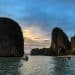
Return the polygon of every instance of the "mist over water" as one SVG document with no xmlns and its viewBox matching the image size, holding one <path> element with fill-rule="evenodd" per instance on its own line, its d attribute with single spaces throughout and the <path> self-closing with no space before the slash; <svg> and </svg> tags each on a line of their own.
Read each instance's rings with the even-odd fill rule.
<svg viewBox="0 0 75 75">
<path fill-rule="evenodd" d="M 27 62 L 24 60 L 20 58 L 12 58 L 14 57 L 10 58 L 0 58 L 0 75 L 61 75 L 59 74 L 64 75 L 74 75 L 75 73 L 75 65 L 74 61 L 75 63 L 75 58 L 71 58 L 70 60 L 66 58 L 59 58 L 55 57 L 41 56 L 29 56 L 29 60 Z"/>
</svg>

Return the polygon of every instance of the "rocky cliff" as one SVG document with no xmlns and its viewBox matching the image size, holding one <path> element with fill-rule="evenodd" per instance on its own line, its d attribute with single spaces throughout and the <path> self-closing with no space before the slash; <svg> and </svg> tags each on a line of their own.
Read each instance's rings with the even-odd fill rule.
<svg viewBox="0 0 75 75">
<path fill-rule="evenodd" d="M 21 56 L 19 57 L 23 56 L 24 52 L 24 42 L 22 33 L 21 28 L 18 23 L 11 19 L 3 17 L 0 17 L 0 56 Z"/>
<path fill-rule="evenodd" d="M 57 27 L 55 27 L 52 31 L 52 35 L 51 44 L 50 48 L 46 48 L 38 49 L 39 48 L 33 49 L 31 51 L 31 55 L 42 55 L 55 56 L 67 55 L 70 54 L 71 50 L 71 42 L 70 44 L 69 40 L 67 36 L 63 31 L 63 30 Z M 74 41 L 75 39 L 73 39 L 73 43 Z"/>
<path fill-rule="evenodd" d="M 74 50 L 75 50 L 75 36 L 71 37 L 71 49 Z"/>
<path fill-rule="evenodd" d="M 63 31 L 63 30 L 57 27 L 53 29 L 52 32 L 52 40 L 50 50 L 53 56 L 54 55 L 62 55 L 67 54 L 68 50 L 70 50 L 70 43 L 67 36 Z"/>
</svg>

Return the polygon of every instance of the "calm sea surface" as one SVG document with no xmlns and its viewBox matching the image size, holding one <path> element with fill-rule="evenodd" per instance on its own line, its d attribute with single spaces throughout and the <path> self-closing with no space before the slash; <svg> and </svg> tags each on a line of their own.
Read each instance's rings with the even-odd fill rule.
<svg viewBox="0 0 75 75">
<path fill-rule="evenodd" d="M 0 75 L 75 75 L 75 58 L 68 59 L 64 58 L 51 57 L 43 56 L 29 56 L 29 60 L 27 62 L 23 59 L 17 58 L 0 58 Z"/>
</svg>

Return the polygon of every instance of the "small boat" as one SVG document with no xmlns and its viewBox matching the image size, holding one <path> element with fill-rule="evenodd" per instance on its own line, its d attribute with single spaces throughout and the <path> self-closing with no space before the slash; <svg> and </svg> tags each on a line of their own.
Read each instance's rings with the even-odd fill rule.
<svg viewBox="0 0 75 75">
<path fill-rule="evenodd" d="M 71 59 L 71 57 L 68 57 L 68 59 Z"/>
<path fill-rule="evenodd" d="M 28 56 L 26 54 L 25 59 L 27 62 L 28 60 Z"/>
<path fill-rule="evenodd" d="M 22 60 L 28 61 L 28 56 L 26 54 L 23 58 L 22 56 Z"/>
</svg>

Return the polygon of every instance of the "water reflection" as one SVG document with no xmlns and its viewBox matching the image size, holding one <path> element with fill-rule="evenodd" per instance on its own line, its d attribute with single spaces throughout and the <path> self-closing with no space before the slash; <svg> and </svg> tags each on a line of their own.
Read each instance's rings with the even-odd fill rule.
<svg viewBox="0 0 75 75">
<path fill-rule="evenodd" d="M 65 58 L 50 57 L 40 56 L 30 56 L 28 62 L 25 61 L 25 60 L 18 58 L 0 58 L 0 75 L 75 75 L 75 58 L 72 58 L 69 60 Z"/>
<path fill-rule="evenodd" d="M 73 58 L 74 61 L 72 62 L 71 58 L 70 60 L 66 58 L 59 58 L 55 57 L 53 58 L 54 62 L 52 64 L 54 65 L 50 67 L 49 70 L 50 70 L 49 75 L 61 75 L 59 74 L 64 75 L 74 75 L 75 73 L 75 69 L 72 68 L 75 68 L 75 65 L 71 63 L 73 63 L 75 60 Z M 50 63 L 51 63 L 51 62 L 50 61 Z M 73 65 L 73 66 L 72 67 L 72 65 Z M 51 70 L 51 68 L 52 68 L 52 69 Z"/>
<path fill-rule="evenodd" d="M 21 65 L 20 64 L 20 58 L 15 58 L 17 57 L 13 58 L 14 57 L 10 58 L 0 58 L 0 75 L 18 75 L 20 74 L 20 72 L 18 72 L 18 68 L 19 69 Z M 19 73 L 19 74 L 18 74 L 18 73 Z"/>
<path fill-rule="evenodd" d="M 65 58 L 50 57 L 45 56 L 47 57 L 43 56 L 34 56 L 30 57 L 31 58 L 27 61 L 29 62 L 24 62 L 23 60 L 22 64 L 23 62 L 21 69 L 20 68 L 21 73 L 20 71 L 21 75 L 75 75 L 75 62 L 74 64 L 75 60 L 75 59 L 71 59 L 69 60 Z"/>
</svg>

